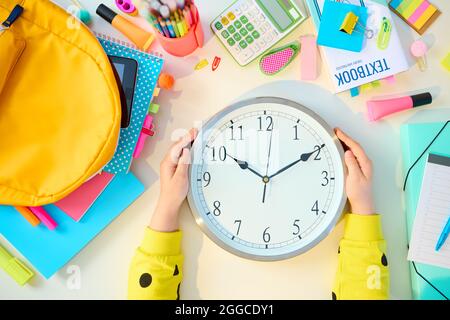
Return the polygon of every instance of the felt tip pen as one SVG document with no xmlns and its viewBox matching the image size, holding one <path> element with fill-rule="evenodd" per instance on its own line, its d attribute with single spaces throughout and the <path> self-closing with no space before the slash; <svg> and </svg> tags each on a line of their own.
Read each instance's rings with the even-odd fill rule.
<svg viewBox="0 0 450 320">
<path fill-rule="evenodd" d="M 18 259 L 14 257 L 4 248 L 0 244 L 0 268 L 2 269 L 21 286 L 25 285 L 35 274 L 24 264 Z"/>
<path fill-rule="evenodd" d="M 55 230 L 58 225 L 53 219 L 45 210 L 43 207 L 28 207 L 41 221 L 49 230 Z"/>
<path fill-rule="evenodd" d="M 34 227 L 40 224 L 41 221 L 37 218 L 29 208 L 21 206 L 14 206 L 14 207 L 30 224 Z"/>
<path fill-rule="evenodd" d="M 155 37 L 153 34 L 146 31 L 137 26 L 112 10 L 108 7 L 101 3 L 97 8 L 96 13 L 106 21 L 109 23 L 123 34 L 129 39 L 140 49 L 147 51 L 151 45 Z"/>
<path fill-rule="evenodd" d="M 449 217 L 445 226 L 439 238 L 435 248 L 436 251 L 439 251 L 446 241 L 450 233 L 450 217 Z"/>
<path fill-rule="evenodd" d="M 432 98 L 431 93 L 427 92 L 425 93 L 397 98 L 384 100 L 372 100 L 367 102 L 368 116 L 369 121 L 376 121 L 388 115 L 405 110 L 410 109 L 421 106 L 431 104 L 432 102 Z"/>
</svg>

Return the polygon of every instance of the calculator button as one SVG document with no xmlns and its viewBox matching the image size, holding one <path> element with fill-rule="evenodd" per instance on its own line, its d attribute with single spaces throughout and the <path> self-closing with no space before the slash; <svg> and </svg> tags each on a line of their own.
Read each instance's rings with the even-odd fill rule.
<svg viewBox="0 0 450 320">
<path fill-rule="evenodd" d="M 260 13 L 258 9 L 254 8 L 256 9 L 251 10 L 249 13 L 250 16 L 256 16 Z"/>
<path fill-rule="evenodd" d="M 273 39 L 273 35 L 272 34 L 268 34 L 264 37 L 264 41 L 267 43 L 268 43 Z"/>
<path fill-rule="evenodd" d="M 234 39 L 233 38 L 229 38 L 227 41 L 230 46 L 232 46 L 236 43 Z"/>
<path fill-rule="evenodd" d="M 251 32 L 252 31 L 254 30 L 254 26 L 250 23 L 246 25 L 247 30 Z"/>
<path fill-rule="evenodd" d="M 234 23 L 235 27 L 239 29 L 240 27 L 241 29 L 242 25 L 240 21 L 235 21 Z"/>
<path fill-rule="evenodd" d="M 237 14 L 238 16 L 241 15 L 242 11 L 241 12 L 240 8 L 235 8 L 234 12 L 236 16 Z"/>
<path fill-rule="evenodd" d="M 215 23 L 215 27 L 217 30 L 221 30 L 223 28 L 223 24 L 222 26 L 221 21 L 220 23 L 219 21 Z"/>
<path fill-rule="evenodd" d="M 271 29 L 271 25 L 267 22 L 263 25 L 266 29 L 266 30 L 270 30 Z"/>
<path fill-rule="evenodd" d="M 227 30 L 223 30 L 222 33 L 221 33 L 224 38 L 228 38 L 230 35 L 228 31 Z"/>
<path fill-rule="evenodd" d="M 252 44 L 254 40 L 251 36 L 247 36 L 245 40 L 248 42 L 246 43 Z"/>
<path fill-rule="evenodd" d="M 261 48 L 258 43 L 255 42 L 253 45 L 253 50 L 254 48 L 255 52 L 258 52 Z"/>
<path fill-rule="evenodd" d="M 233 14 L 235 13 L 229 12 L 227 15 L 228 19 L 231 21 L 232 21 L 237 17 Z"/>
<path fill-rule="evenodd" d="M 232 50 L 237 54 L 238 54 L 242 51 L 241 50 L 240 46 L 236 46 L 232 47 Z"/>
<path fill-rule="evenodd" d="M 234 40 L 236 41 L 240 41 L 242 38 L 240 34 L 239 33 L 235 33 L 233 36 Z"/>
<path fill-rule="evenodd" d="M 262 22 L 266 20 L 265 16 L 261 14 L 261 15 L 258 16 L 257 20 L 261 22 Z"/>
<path fill-rule="evenodd" d="M 252 32 L 252 35 L 254 39 L 258 39 L 260 36 L 259 32 L 255 30 L 255 31 Z"/>
<path fill-rule="evenodd" d="M 232 34 L 237 30 L 233 27 L 235 26 L 230 25 L 227 29 L 230 34 Z"/>
<path fill-rule="evenodd" d="M 247 44 L 244 40 L 239 43 L 239 44 L 242 49 L 248 48 L 247 47 L 248 45 Z"/>
<path fill-rule="evenodd" d="M 240 18 L 241 22 L 245 24 L 249 22 L 248 18 L 244 15 L 245 16 L 243 16 Z"/>
<path fill-rule="evenodd" d="M 247 3 L 243 3 L 240 8 L 242 9 L 240 10 L 246 11 L 249 7 Z"/>
<path fill-rule="evenodd" d="M 248 31 L 244 28 L 240 29 L 239 31 L 242 36 L 246 36 L 248 33 Z"/>
<path fill-rule="evenodd" d="M 229 24 L 229 20 L 225 17 L 224 16 L 221 20 L 222 24 L 226 26 L 227 25 Z"/>
</svg>

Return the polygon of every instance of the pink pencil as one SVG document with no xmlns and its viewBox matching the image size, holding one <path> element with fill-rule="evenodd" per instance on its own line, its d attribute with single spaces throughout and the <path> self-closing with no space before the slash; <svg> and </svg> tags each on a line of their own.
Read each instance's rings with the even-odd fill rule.
<svg viewBox="0 0 450 320">
<path fill-rule="evenodd" d="M 188 9 L 186 8 L 184 9 L 183 10 L 183 14 L 189 26 L 189 28 L 192 27 L 193 23 L 191 16 Z"/>
<path fill-rule="evenodd" d="M 57 226 L 57 224 L 52 218 L 44 209 L 43 207 L 28 207 L 41 221 L 49 230 L 54 230 Z"/>
</svg>

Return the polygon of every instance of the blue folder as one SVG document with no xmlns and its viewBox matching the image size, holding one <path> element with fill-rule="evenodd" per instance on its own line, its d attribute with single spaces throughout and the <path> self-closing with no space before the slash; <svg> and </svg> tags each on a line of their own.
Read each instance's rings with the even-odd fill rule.
<svg viewBox="0 0 450 320">
<path fill-rule="evenodd" d="M 85 215 L 81 221 L 77 223 L 54 205 L 44 207 L 58 224 L 57 230 L 51 231 L 41 224 L 36 227 L 31 226 L 12 206 L 0 206 L 0 234 L 5 238 L 47 279 L 53 275 L 73 258 L 84 247 L 123 211 L 144 191 L 144 185 L 132 174 L 115 175 L 115 177 Z"/>
<path fill-rule="evenodd" d="M 450 298 L 450 269 L 442 268 L 420 263 L 410 264 L 413 297 L 416 299 L 441 299 Z M 425 166 L 429 153 L 433 153 L 450 156 L 450 122 L 429 149 L 411 171 L 407 181 L 405 192 L 406 200 L 406 211 L 408 239 L 410 239 L 420 193 Z M 405 174 L 437 134 L 443 127 L 445 123 L 424 123 L 422 124 L 411 124 L 403 125 L 401 129 L 401 136 L 403 160 L 403 166 Z"/>
</svg>

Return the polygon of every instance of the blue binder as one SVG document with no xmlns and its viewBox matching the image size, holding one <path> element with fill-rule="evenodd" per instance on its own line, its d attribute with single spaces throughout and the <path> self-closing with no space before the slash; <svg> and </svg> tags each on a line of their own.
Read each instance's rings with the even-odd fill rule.
<svg viewBox="0 0 450 320">
<path fill-rule="evenodd" d="M 444 127 L 445 123 L 422 123 L 403 125 L 401 129 L 401 136 L 403 160 L 403 166 L 405 174 L 440 131 L 442 132 L 411 170 L 405 187 L 406 205 L 406 211 L 408 239 L 410 239 L 421 187 L 426 161 L 429 153 L 435 153 L 450 156 L 450 122 Z M 413 296 L 414 299 L 450 299 L 450 270 L 421 263 L 410 263 L 411 276 Z"/>
</svg>

